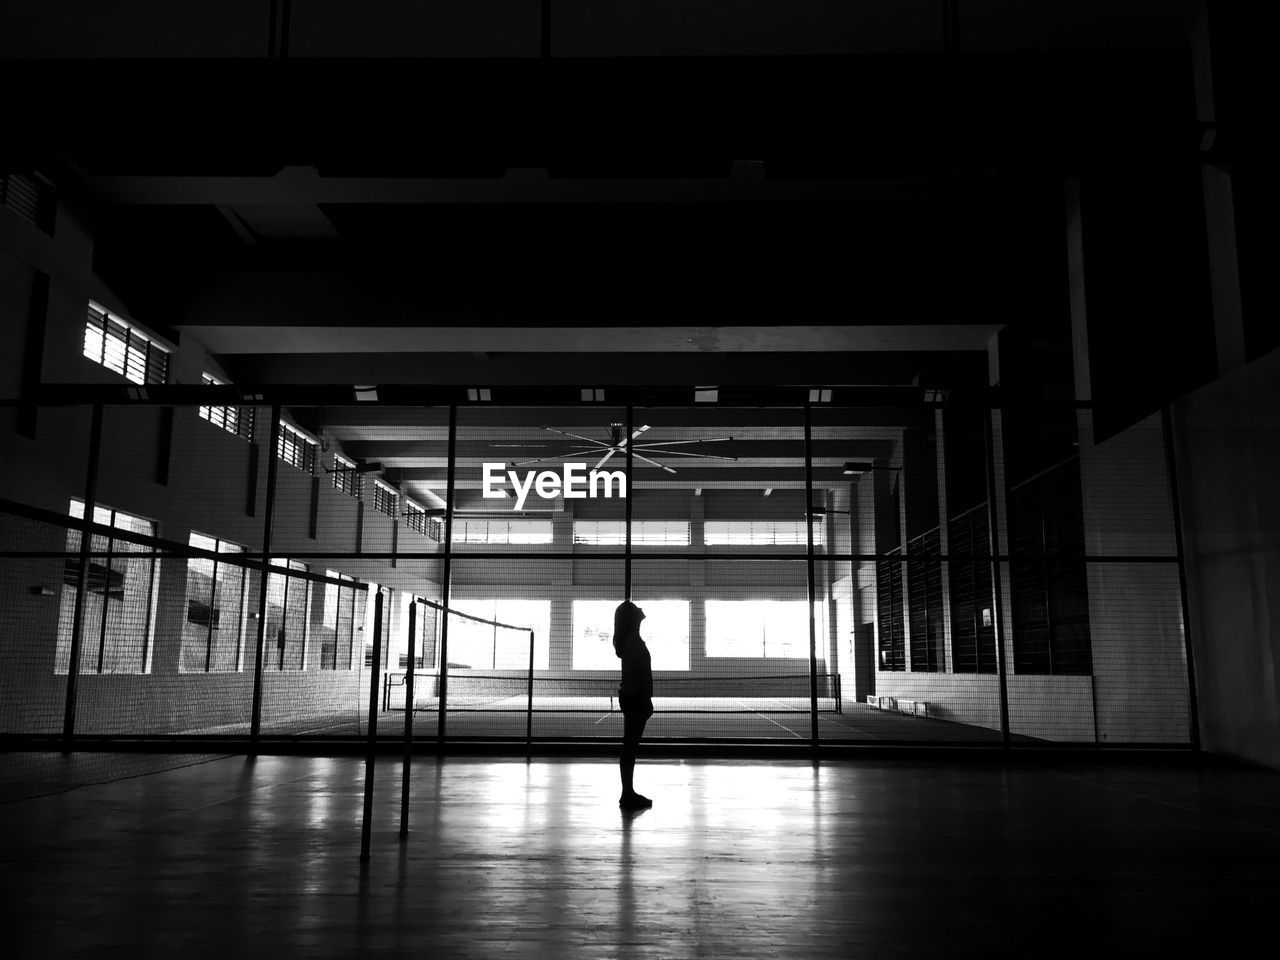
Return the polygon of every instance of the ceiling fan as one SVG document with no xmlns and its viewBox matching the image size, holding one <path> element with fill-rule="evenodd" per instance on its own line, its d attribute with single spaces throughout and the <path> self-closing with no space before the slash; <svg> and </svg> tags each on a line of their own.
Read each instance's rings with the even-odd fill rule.
<svg viewBox="0 0 1280 960">
<path fill-rule="evenodd" d="M 617 422 L 609 423 L 609 437 L 607 441 L 579 435 L 547 426 L 540 426 L 542 430 L 579 441 L 581 448 L 554 455 L 540 457 L 511 463 L 513 467 L 584 456 L 601 456 L 591 469 L 599 469 L 617 454 L 625 457 L 629 447 L 633 458 L 672 474 L 678 471 L 652 458 L 658 456 L 738 461 L 737 457 L 669 449 L 669 447 L 683 447 L 734 440 L 732 436 L 639 443 L 634 442 L 651 428 L 648 424 L 640 425 L 628 438 L 625 434 L 625 425 Z M 503 448 L 545 446 L 545 444 L 513 444 L 493 443 L 489 446 Z"/>
</svg>

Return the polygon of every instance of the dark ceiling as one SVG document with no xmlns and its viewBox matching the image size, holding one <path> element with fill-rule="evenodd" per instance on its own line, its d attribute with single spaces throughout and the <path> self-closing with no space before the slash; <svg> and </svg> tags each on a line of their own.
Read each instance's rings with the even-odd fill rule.
<svg viewBox="0 0 1280 960">
<path fill-rule="evenodd" d="M 7 106 L 4 164 L 44 170 L 93 225 L 96 270 L 140 323 L 216 343 L 225 371 L 242 382 L 579 383 L 585 368 L 603 382 L 970 383 L 986 377 L 980 331 L 1019 327 L 1024 348 L 1058 378 L 1069 346 L 1064 235 L 1063 177 L 1194 170 L 1198 138 L 1189 48 L 1195 4 L 1135 0 L 1027 5 L 996 0 L 859 3 L 576 0 L 353 4 L 256 0 L 124 3 L 53 0 L 7 7 L 0 22 L 0 84 L 23 93 Z M 777 329 L 891 327 L 917 331 L 910 349 L 832 350 L 798 331 L 791 349 L 779 349 Z M 623 328 L 628 334 L 537 356 L 508 350 L 507 329 Z M 408 350 L 389 328 L 493 330 L 476 350 Z M 757 347 L 718 349 L 705 327 L 770 328 Z M 647 351 L 647 329 L 690 327 L 687 349 Z M 370 330 L 358 351 L 325 344 L 323 330 Z M 944 325 L 974 330 L 963 356 L 936 333 Z M 235 338 L 249 326 L 275 338 L 268 350 Z"/>
</svg>

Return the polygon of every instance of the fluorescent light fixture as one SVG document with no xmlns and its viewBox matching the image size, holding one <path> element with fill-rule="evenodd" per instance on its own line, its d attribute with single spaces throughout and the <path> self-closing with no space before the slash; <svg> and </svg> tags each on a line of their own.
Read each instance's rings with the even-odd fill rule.
<svg viewBox="0 0 1280 960">
<path fill-rule="evenodd" d="M 581 400 L 584 402 L 603 402 L 605 399 L 605 393 L 603 389 L 593 388 L 581 388 Z"/>
<path fill-rule="evenodd" d="M 469 388 L 467 392 L 468 394 L 468 400 L 475 402 L 489 402 L 491 399 L 491 392 L 489 388 Z"/>
<path fill-rule="evenodd" d="M 376 385 L 363 386 L 355 385 L 353 389 L 356 401 L 364 402 L 365 401 L 378 401 L 378 396 Z"/>
<path fill-rule="evenodd" d="M 927 388 L 924 392 L 924 402 L 931 404 L 945 403 L 948 398 L 948 391 L 944 389 L 934 388 Z"/>
<path fill-rule="evenodd" d="M 842 471 L 843 475 L 859 475 L 867 473 L 872 470 L 874 465 L 870 462 L 864 461 L 851 461 L 843 464 Z"/>
<path fill-rule="evenodd" d="M 718 387 L 713 385 L 711 386 L 695 386 L 695 402 L 700 402 L 713 403 L 718 402 Z"/>
<path fill-rule="evenodd" d="M 831 402 L 832 398 L 832 390 L 828 388 L 811 388 L 809 392 L 809 403 L 816 403 L 820 402 L 824 403 Z"/>
<path fill-rule="evenodd" d="M 763 496 L 767 497 L 771 495 L 773 491 L 773 488 L 765 488 L 763 492 Z"/>
</svg>

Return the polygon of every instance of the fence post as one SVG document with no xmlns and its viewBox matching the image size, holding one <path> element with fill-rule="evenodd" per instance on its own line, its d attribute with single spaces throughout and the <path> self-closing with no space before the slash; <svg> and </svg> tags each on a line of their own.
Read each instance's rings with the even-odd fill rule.
<svg viewBox="0 0 1280 960">
<path fill-rule="evenodd" d="M 526 759 L 531 761 L 532 749 L 532 721 L 534 686 L 534 663 L 535 637 L 534 630 L 529 630 L 529 653 L 527 683 L 527 703 L 526 736 L 527 746 Z"/>
<path fill-rule="evenodd" d="M 994 453 L 994 440 L 992 422 L 994 407 L 989 407 L 984 412 L 984 441 L 986 464 L 986 483 L 989 549 L 993 598 L 993 621 L 999 680 L 1002 743 L 1006 749 L 1011 745 L 1007 683 L 1007 665 L 1004 644 L 1004 614 L 1002 608 L 1002 584 L 999 554 L 999 530 L 997 516 L 997 496 Z"/>
<path fill-rule="evenodd" d="M 805 518 L 806 528 L 806 554 L 808 605 L 810 706 L 811 746 L 816 749 L 819 745 L 819 734 L 817 710 L 816 627 L 814 608 L 816 600 L 815 554 L 813 538 L 813 489 L 811 437 L 811 404 L 807 401 L 804 406 L 804 448 L 806 504 Z"/>
<path fill-rule="evenodd" d="M 442 616 L 439 642 L 440 646 L 440 667 L 439 674 L 437 739 L 439 748 L 443 750 L 447 728 L 448 642 L 449 626 L 449 614 L 453 520 L 453 506 L 455 498 L 456 469 L 455 464 L 457 421 L 457 405 L 451 403 L 449 417 L 445 519 L 445 537 L 441 592 Z"/>
<path fill-rule="evenodd" d="M 1187 583 L 1186 579 L 1185 552 L 1181 523 L 1181 512 L 1171 409 L 1167 404 L 1161 411 L 1167 469 L 1170 485 L 1172 516 L 1176 552 L 1188 687 L 1188 704 L 1191 746 L 1194 751 L 1200 751 L 1201 745 L 1198 716 L 1198 700 L 1191 633 Z"/>
<path fill-rule="evenodd" d="M 408 623 L 408 656 L 405 683 L 406 689 L 402 779 L 401 815 L 400 836 L 404 839 L 408 834 L 408 812 L 411 781 L 413 721 L 414 705 L 414 687 L 415 647 L 419 598 L 413 595 L 410 599 Z"/>
<path fill-rule="evenodd" d="M 633 419 L 634 415 L 633 405 L 629 402 L 626 409 L 626 495 L 624 503 L 624 601 L 632 601 L 632 512 L 633 442 L 632 435 L 634 431 Z"/>
<path fill-rule="evenodd" d="M 70 752 L 74 742 L 78 689 L 78 679 L 82 641 L 85 597 L 92 538 L 91 530 L 96 506 L 96 492 L 101 445 L 103 406 L 101 402 L 94 404 L 92 411 L 85 485 L 84 524 L 82 530 L 78 560 L 77 589 L 74 603 L 72 632 L 69 655 L 67 687 L 64 708 L 63 752 Z"/>
<path fill-rule="evenodd" d="M 362 822 L 361 861 L 369 861 L 376 757 L 376 741 L 378 710 L 379 676 L 381 665 L 381 654 L 383 607 L 383 595 L 380 587 L 375 597 L 373 628 L 374 638 L 371 669 L 367 734 L 366 771 Z"/>
<path fill-rule="evenodd" d="M 250 756 L 256 756 L 260 732 L 265 646 L 266 615 L 268 603 L 268 590 L 271 562 L 271 547 L 273 516 L 277 475 L 278 448 L 280 433 L 281 405 L 277 403 L 271 406 L 272 421 L 269 436 L 266 498 L 264 515 L 262 559 L 263 567 L 258 600 L 258 620 L 255 653 L 254 679 L 250 734 Z"/>
</svg>

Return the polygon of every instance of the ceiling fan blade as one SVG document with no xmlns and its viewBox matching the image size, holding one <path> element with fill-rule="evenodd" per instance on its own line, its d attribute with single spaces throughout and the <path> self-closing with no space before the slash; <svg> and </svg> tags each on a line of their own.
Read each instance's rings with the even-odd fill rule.
<svg viewBox="0 0 1280 960">
<path fill-rule="evenodd" d="M 542 462 L 553 461 L 560 461 L 568 458 L 586 455 L 594 455 L 600 451 L 593 449 L 587 450 L 578 450 L 557 454 L 553 454 L 520 461 L 512 461 L 509 466 L 519 466 Z"/>
<path fill-rule="evenodd" d="M 492 442 L 487 445 L 490 448 L 510 449 L 519 448 L 535 448 L 544 449 L 548 447 L 548 444 L 538 443 L 512 443 Z"/>
<path fill-rule="evenodd" d="M 664 471 L 673 474 L 677 473 L 676 470 L 649 458 L 636 453 L 632 450 L 632 456 L 636 459 L 641 460 L 658 467 Z"/>
<path fill-rule="evenodd" d="M 624 450 L 630 442 L 634 440 L 650 428 L 647 424 L 640 427 L 634 431 L 630 438 L 626 438 L 621 440 L 615 445 L 615 449 L 619 451 Z M 633 444 L 633 449 L 636 449 Z"/>
<path fill-rule="evenodd" d="M 561 435 L 574 438 L 582 441 L 587 442 L 599 447 L 609 447 L 611 444 L 595 439 L 571 433 L 543 425 L 541 429 Z"/>
<path fill-rule="evenodd" d="M 611 447 L 604 456 L 593 468 L 593 470 L 598 470 L 618 451 Z"/>
<path fill-rule="evenodd" d="M 732 441 L 734 438 L 730 436 L 724 437 L 716 437 L 685 440 L 655 441 L 649 444 L 636 445 L 639 447 L 658 445 L 666 446 L 685 445 L 690 445 L 713 442 Z"/>
<path fill-rule="evenodd" d="M 668 450 L 646 447 L 644 452 L 658 455 L 681 456 L 683 457 L 713 459 L 736 462 L 740 459 L 738 457 L 696 453 L 672 450 Z"/>
</svg>

